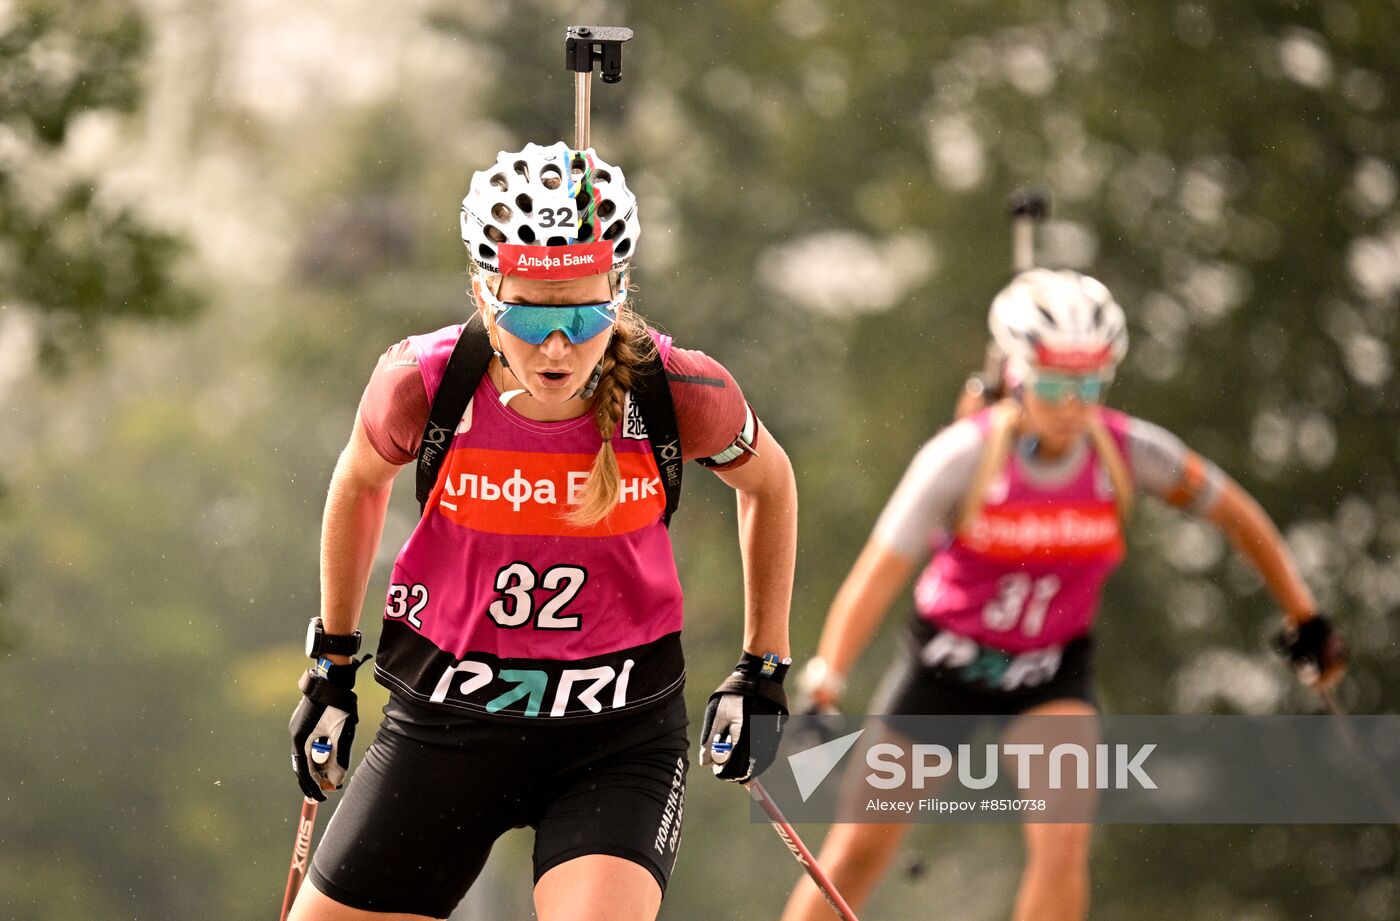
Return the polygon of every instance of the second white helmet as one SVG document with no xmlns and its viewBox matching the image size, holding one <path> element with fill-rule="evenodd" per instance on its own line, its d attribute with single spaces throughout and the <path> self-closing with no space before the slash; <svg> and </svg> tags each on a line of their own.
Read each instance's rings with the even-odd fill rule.
<svg viewBox="0 0 1400 921">
<path fill-rule="evenodd" d="M 475 173 L 461 209 L 461 235 L 473 261 L 488 273 L 500 273 L 500 246 L 548 247 L 611 243 L 611 260 L 598 271 L 622 270 L 632 258 L 640 231 L 635 195 L 628 189 L 622 170 L 601 160 L 592 148 L 574 151 L 562 140 L 546 147 L 532 143 L 519 152 L 501 151 L 494 166 Z"/>
<path fill-rule="evenodd" d="M 1015 364 L 1074 372 L 1105 371 L 1111 372 L 1126 354 L 1128 343 L 1125 314 L 1106 287 L 1094 278 L 1071 270 L 1032 269 L 1018 274 L 994 299 L 989 317 L 989 327 L 998 346 Z"/>
</svg>

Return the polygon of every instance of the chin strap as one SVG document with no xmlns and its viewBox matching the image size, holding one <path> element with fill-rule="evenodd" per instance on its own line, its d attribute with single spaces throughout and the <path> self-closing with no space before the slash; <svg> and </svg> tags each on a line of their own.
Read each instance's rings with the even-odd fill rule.
<svg viewBox="0 0 1400 921">
<path fill-rule="evenodd" d="M 603 362 L 600 360 L 593 370 L 587 383 L 572 396 L 587 400 L 593 396 L 601 379 Z M 501 405 L 506 406 L 512 400 L 521 395 L 528 395 L 533 396 L 528 389 L 522 387 L 503 392 L 498 398 Z M 511 371 L 508 360 L 503 353 L 498 350 L 493 350 L 493 353 L 505 370 Z"/>
<path fill-rule="evenodd" d="M 505 391 L 498 397 L 499 401 L 502 406 L 507 406 L 511 400 L 523 394 L 534 396 L 524 387 Z M 502 366 L 506 371 L 510 371 L 510 366 L 508 360 L 504 354 L 498 349 L 493 348 L 493 355 L 498 359 Z"/>
<path fill-rule="evenodd" d="M 595 367 L 587 383 L 575 393 L 575 396 L 585 400 L 589 399 L 593 396 L 600 381 L 602 370 L 602 360 Z"/>
<path fill-rule="evenodd" d="M 603 358 L 598 363 L 593 370 L 586 384 L 573 395 L 587 401 L 593 396 L 600 381 L 603 370 Z M 615 334 L 615 327 L 609 331 L 609 338 L 604 351 L 604 356 L 611 345 L 612 338 Z"/>
<path fill-rule="evenodd" d="M 508 359 L 492 340 L 490 323 L 485 323 L 493 355 L 500 363 L 503 369 L 510 371 L 513 376 Z M 507 406 L 511 400 L 521 395 L 532 395 L 525 387 L 503 391 L 498 398 L 499 402 L 502 406 Z M 475 298 L 479 304 L 484 299 L 478 287 L 484 287 L 485 283 L 480 277 L 473 275 L 472 284 Z"/>
</svg>

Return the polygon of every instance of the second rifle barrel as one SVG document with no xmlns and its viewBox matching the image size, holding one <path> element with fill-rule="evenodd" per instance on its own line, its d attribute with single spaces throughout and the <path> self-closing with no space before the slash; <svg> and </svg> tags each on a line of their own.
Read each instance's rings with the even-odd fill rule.
<svg viewBox="0 0 1400 921">
<path fill-rule="evenodd" d="M 1018 215 L 1012 220 L 1013 248 L 1012 269 L 1016 272 L 1021 272 L 1033 268 L 1035 263 L 1034 252 L 1034 244 L 1035 222 L 1029 215 Z"/>
</svg>

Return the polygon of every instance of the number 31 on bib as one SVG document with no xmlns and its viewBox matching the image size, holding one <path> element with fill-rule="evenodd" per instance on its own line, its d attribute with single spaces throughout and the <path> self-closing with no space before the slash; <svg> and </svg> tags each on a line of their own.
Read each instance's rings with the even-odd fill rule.
<svg viewBox="0 0 1400 921">
<path fill-rule="evenodd" d="M 1038 636 L 1044 627 L 1047 612 L 1051 602 L 1062 586 L 1058 575 L 1050 574 L 1035 578 L 1025 573 L 1014 573 L 1002 577 L 998 582 L 999 594 L 983 608 L 983 623 L 989 629 L 1004 632 L 1012 630 L 1019 623 L 1023 634 L 1028 637 Z"/>
</svg>

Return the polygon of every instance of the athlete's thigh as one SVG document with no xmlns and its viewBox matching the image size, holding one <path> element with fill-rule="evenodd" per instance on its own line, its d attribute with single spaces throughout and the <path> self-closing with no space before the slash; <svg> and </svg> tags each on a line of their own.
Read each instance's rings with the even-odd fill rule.
<svg viewBox="0 0 1400 921">
<path fill-rule="evenodd" d="M 1080 697 L 1062 697 L 1044 701 L 1021 712 L 1002 734 L 1002 745 L 1029 746 L 1020 751 L 1039 751 L 1039 756 L 1018 758 L 1008 754 L 1004 758 L 1007 775 L 1018 789 L 1018 797 L 1045 803 L 1044 808 L 1022 813 L 1028 823 L 1087 823 L 1093 821 L 1098 799 L 1094 775 L 1097 761 L 1096 748 L 1102 738 L 1098 711 L 1092 703 Z"/>
<path fill-rule="evenodd" d="M 541 876 L 533 891 L 538 921 L 654 921 L 661 903 L 662 889 L 651 870 L 634 860 L 607 854 L 589 854 L 557 864 Z"/>
<path fill-rule="evenodd" d="M 308 881 L 300 890 L 286 921 L 442 921 L 427 915 L 400 913 L 387 913 L 354 908 L 336 901 L 316 888 L 313 882 Z"/>
<path fill-rule="evenodd" d="M 398 734 L 385 724 L 357 768 L 313 858 L 308 880 L 324 895 L 345 906 L 370 912 L 388 912 L 446 918 L 479 874 L 496 839 L 511 826 L 525 824 L 526 818 L 506 789 L 517 763 L 487 736 L 501 731 L 483 726 L 481 739 L 470 744 L 433 744 Z"/>
<path fill-rule="evenodd" d="M 689 746 L 683 699 L 679 698 L 649 714 L 599 725 L 586 743 L 580 744 L 576 732 L 562 740 L 569 748 L 558 753 L 559 770 L 541 793 L 544 804 L 537 822 L 534 857 L 536 882 L 561 865 L 589 855 L 607 855 L 643 866 L 663 893 L 679 847 Z"/>
</svg>

